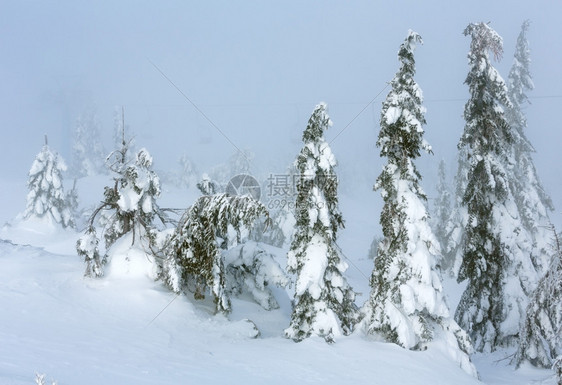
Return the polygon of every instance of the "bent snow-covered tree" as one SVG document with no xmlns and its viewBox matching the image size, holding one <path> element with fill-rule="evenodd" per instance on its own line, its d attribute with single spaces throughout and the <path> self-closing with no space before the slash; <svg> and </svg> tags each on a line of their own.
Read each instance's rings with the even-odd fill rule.
<svg viewBox="0 0 562 385">
<path fill-rule="evenodd" d="M 458 281 L 469 281 L 457 308 L 455 319 L 470 335 L 477 351 L 492 351 L 498 346 L 507 345 L 515 341 L 519 330 L 519 323 L 524 315 L 529 296 L 536 286 L 538 275 L 531 258 L 529 238 L 520 217 L 512 189 L 514 163 L 513 152 L 514 134 L 509 125 L 502 106 L 511 107 L 505 83 L 490 61 L 489 52 L 500 58 L 502 51 L 502 38 L 486 23 L 472 23 L 465 29 L 464 34 L 472 38 L 470 51 L 468 55 L 470 68 L 465 84 L 469 86 L 470 98 L 465 106 L 464 116 L 466 124 L 458 146 L 463 159 L 459 161 L 458 181 L 465 178 L 464 191 L 459 191 L 466 224 L 457 250 L 462 258 L 458 275 Z"/>
<path fill-rule="evenodd" d="M 193 290 L 195 299 L 203 299 L 207 290 L 211 292 L 218 312 L 227 313 L 231 310 L 230 294 L 227 285 L 227 266 L 224 259 L 223 250 L 237 246 L 248 233 L 250 227 L 261 216 L 269 217 L 264 205 L 248 196 L 231 196 L 223 194 L 201 196 L 185 213 L 168 243 L 164 265 L 164 280 L 173 291 L 178 292 Z M 276 269 L 275 265 L 265 251 L 249 247 L 230 255 L 228 263 L 234 274 L 240 279 L 240 283 L 230 282 L 230 288 L 236 289 L 242 286 L 251 287 L 251 294 L 260 299 L 264 307 L 275 307 L 274 301 L 265 288 L 264 278 L 250 282 L 248 276 L 253 274 L 247 269 L 257 269 L 254 273 L 260 270 L 266 275 L 273 270 L 278 278 L 280 269 Z M 283 285 L 284 279 L 273 278 L 274 283 Z"/>
<path fill-rule="evenodd" d="M 400 68 L 391 84 L 392 88 L 382 106 L 379 135 L 377 145 L 388 162 L 376 182 L 375 189 L 381 191 L 384 203 L 380 218 L 384 238 L 379 245 L 370 281 L 371 291 L 370 297 L 363 309 L 365 315 L 363 323 L 367 333 L 380 335 L 385 339 L 408 349 L 424 349 L 428 342 L 434 339 L 443 339 L 448 345 L 452 355 L 466 371 L 475 376 L 476 372 L 467 354 L 471 349 L 468 338 L 451 317 L 443 294 L 440 277 L 436 264 L 440 254 L 439 244 L 429 225 L 429 216 L 425 205 L 426 197 L 420 185 L 421 177 L 413 161 L 420 156 L 421 151 L 431 153 L 431 146 L 423 139 L 425 119 L 425 109 L 422 105 L 422 91 L 414 79 L 415 70 L 414 51 L 416 44 L 423 42 L 417 33 L 410 31 L 398 53 Z"/>
<path fill-rule="evenodd" d="M 31 217 L 43 218 L 47 218 L 65 228 L 70 227 L 74 227 L 74 221 L 66 197 L 63 186 L 63 178 L 62 173 L 67 169 L 66 165 L 61 157 L 50 149 L 47 142 L 47 137 L 45 137 L 45 144 L 40 152 L 36 157 L 30 169 L 27 186 L 29 190 L 27 197 L 27 205 L 23 216 L 26 220 Z"/>
<path fill-rule="evenodd" d="M 513 162 L 510 166 L 514 178 L 510 178 L 511 186 L 521 219 L 522 224 L 530 237 L 528 241 L 532 246 L 529 251 L 534 265 L 542 277 L 550 263 L 550 243 L 551 237 L 549 212 L 554 209 L 552 201 L 544 189 L 536 171 L 532 157 L 535 150 L 525 134 L 527 127 L 527 120 L 522 108 L 529 102 L 526 92 L 532 90 L 534 86 L 530 71 L 530 55 L 529 44 L 526 36 L 530 23 L 526 20 L 522 25 L 517 41 L 513 64 L 508 77 L 508 94 L 511 104 L 506 109 L 506 117 L 512 130 L 513 138 Z"/>
<path fill-rule="evenodd" d="M 552 227 L 555 239 L 555 252 L 548 270 L 540 281 L 529 303 L 525 319 L 521 326 L 518 349 L 513 360 L 518 368 L 523 362 L 528 362 L 535 366 L 546 368 L 553 367 L 558 356 L 562 354 L 562 252 L 558 238 Z"/>
<path fill-rule="evenodd" d="M 295 207 L 296 227 L 288 255 L 288 272 L 296 274 L 294 305 L 289 328 L 284 331 L 286 336 L 296 341 L 300 341 L 312 335 L 322 336 L 327 342 L 333 342 L 334 338 L 342 334 L 350 334 L 358 317 L 355 302 L 355 294 L 343 275 L 348 266 L 342 259 L 341 252 L 337 244 L 337 232 L 344 224 L 338 205 L 337 189 L 338 181 L 334 170 L 336 160 L 323 136 L 325 130 L 332 124 L 326 110 L 326 104 L 320 103 L 313 111 L 303 135 L 304 145 L 294 164 L 299 174 Z"/>
<path fill-rule="evenodd" d="M 136 242 L 144 250 L 150 250 L 154 244 L 152 232 L 155 219 L 159 219 L 162 223 L 166 223 L 166 217 L 155 201 L 160 196 L 160 184 L 158 176 L 152 169 L 152 158 L 146 149 L 139 150 L 134 164 L 127 166 L 126 161 L 127 144 L 123 141 L 121 149 L 113 153 L 108 159 L 113 162 L 109 168 L 116 173 L 113 187 L 105 187 L 104 199 L 91 216 L 85 233 L 77 242 L 77 253 L 85 259 L 86 267 L 85 276 L 103 276 L 103 266 L 107 261 L 107 253 L 102 257 L 98 250 L 99 240 L 96 233 L 95 224 L 97 217 L 100 212 L 104 218 L 103 235 L 107 251 L 120 238 L 127 234 L 132 233 L 132 247 Z"/>
</svg>

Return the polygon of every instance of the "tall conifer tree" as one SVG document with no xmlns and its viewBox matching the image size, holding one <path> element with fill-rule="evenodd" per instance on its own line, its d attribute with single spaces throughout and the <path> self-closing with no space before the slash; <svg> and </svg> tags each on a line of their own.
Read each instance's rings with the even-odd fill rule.
<svg viewBox="0 0 562 385">
<path fill-rule="evenodd" d="M 424 151 L 431 154 L 431 147 L 423 138 L 425 122 L 422 91 L 414 79 L 415 69 L 414 51 L 416 44 L 422 43 L 421 36 L 410 30 L 398 53 L 400 68 L 391 84 L 392 88 L 383 104 L 377 145 L 381 150 L 381 155 L 389 161 L 376 181 L 375 189 L 380 190 L 384 203 L 380 218 L 384 238 L 379 245 L 370 282 L 371 295 L 363 310 L 365 314 L 364 323 L 368 333 L 380 335 L 388 341 L 409 349 L 423 349 L 437 334 L 446 340 L 454 357 L 467 373 L 477 374 L 467 354 L 471 349 L 467 336 L 452 319 L 445 301 L 436 264 L 440 256 L 439 244 L 430 227 L 426 205 L 426 197 L 420 185 L 421 177 L 413 161 Z"/>
<path fill-rule="evenodd" d="M 324 139 L 324 132 L 332 123 L 326 111 L 327 105 L 321 102 L 314 110 L 303 135 L 304 145 L 295 163 L 300 176 L 297 186 L 296 211 L 296 229 L 288 255 L 288 271 L 297 275 L 294 305 L 290 326 L 284 331 L 287 337 L 299 341 L 312 335 L 322 336 L 328 342 L 333 342 L 335 337 L 352 332 L 357 314 L 354 302 L 355 294 L 343 275 L 347 267 L 337 243 L 337 232 L 344 224 L 342 216 L 339 210 L 337 193 L 338 181 L 334 170 L 336 160 L 328 144 Z"/>
<path fill-rule="evenodd" d="M 458 146 L 460 155 L 457 181 L 466 181 L 460 184 L 459 199 L 465 218 L 461 222 L 464 226 L 457 251 L 461 258 L 458 281 L 468 280 L 468 284 L 461 298 L 455 317 L 457 321 L 471 336 L 478 351 L 493 351 L 497 346 L 511 344 L 517 336 L 521 319 L 525 312 L 529 296 L 536 284 L 537 274 L 528 250 L 528 239 L 520 217 L 512 189 L 513 184 L 514 146 L 516 133 L 511 129 L 503 107 L 511 109 L 506 84 L 491 63 L 488 53 L 492 52 L 497 59 L 503 54 L 502 39 L 487 23 L 471 23 L 463 33 L 472 39 L 468 56 L 470 69 L 465 82 L 469 86 L 470 98 L 465 106 L 464 116 L 466 124 Z"/>
<path fill-rule="evenodd" d="M 511 186 L 523 225 L 529 236 L 529 252 L 532 256 L 532 261 L 540 275 L 544 274 L 550 263 L 550 245 L 551 237 L 549 213 L 554 209 L 551 199 L 545 191 L 539 178 L 531 155 L 536 151 L 524 133 L 528 127 L 526 117 L 522 108 L 529 103 L 527 93 L 534 88 L 530 68 L 531 59 L 527 33 L 530 25 L 529 21 L 524 21 L 517 42 L 513 63 L 508 78 L 508 94 L 511 104 L 506 110 L 506 117 L 512 129 L 514 139 L 513 148 L 513 162 L 510 166 L 514 177 L 511 180 Z"/>
</svg>

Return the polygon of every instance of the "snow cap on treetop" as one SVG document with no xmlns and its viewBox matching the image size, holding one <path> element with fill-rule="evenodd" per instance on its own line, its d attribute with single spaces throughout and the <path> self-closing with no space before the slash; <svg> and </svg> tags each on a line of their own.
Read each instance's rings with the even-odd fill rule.
<svg viewBox="0 0 562 385">
<path fill-rule="evenodd" d="M 503 54 L 503 40 L 501 36 L 488 25 L 490 24 L 481 22 L 479 23 L 470 23 L 463 32 L 465 36 L 471 36 L 472 40 L 470 49 L 471 53 L 477 56 L 483 56 L 488 57 L 488 51 L 492 51 L 494 54 L 494 58 L 499 61 Z"/>
</svg>

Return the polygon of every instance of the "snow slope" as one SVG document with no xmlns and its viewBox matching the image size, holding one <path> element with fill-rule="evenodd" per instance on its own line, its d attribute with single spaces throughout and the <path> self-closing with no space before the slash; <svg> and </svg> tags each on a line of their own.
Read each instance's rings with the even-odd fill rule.
<svg viewBox="0 0 562 385">
<path fill-rule="evenodd" d="M 375 379 L 379 383 L 446 384 L 454 378 L 457 384 L 477 383 L 439 352 L 423 353 L 406 351 L 394 345 L 368 341 L 360 336 L 340 339 L 333 347 L 316 337 L 298 344 L 282 337 L 282 327 L 275 331 L 267 327 L 274 315 L 288 322 L 287 308 L 268 313 L 251 304 L 235 302 L 234 307 L 244 309 L 257 325 L 267 331 L 258 339 L 251 338 L 253 326 L 242 320 L 242 311 L 238 309 L 230 321 L 221 316 L 213 316 L 205 305 L 194 305 L 188 298 L 178 297 L 155 320 L 154 318 L 175 296 L 159 284 L 142 277 L 120 279 L 82 280 L 83 265 L 76 257 L 52 254 L 32 246 L 19 246 L 3 241 L 0 245 L 0 305 L 2 312 L 0 319 L 0 384 L 30 384 L 35 372 L 46 373 L 62 384 L 137 384 L 194 383 L 206 384 L 223 383 L 270 384 L 343 382 L 372 384 Z"/>
<path fill-rule="evenodd" d="M 0 237 L 14 242 L 0 241 L 0 384 L 33 384 L 36 373 L 45 373 L 47 379 L 56 379 L 59 385 L 96 384 L 239 384 L 344 384 L 476 384 L 481 383 L 460 370 L 438 343 L 423 352 L 407 351 L 395 345 L 371 340 L 360 334 L 339 338 L 334 345 L 327 345 L 322 338 L 311 338 L 297 344 L 283 337 L 283 331 L 290 323 L 292 289 L 273 290 L 281 309 L 267 311 L 246 299 L 234 299 L 230 319 L 212 314 L 213 304 L 173 294 L 157 282 L 142 274 L 126 275 L 120 274 L 97 280 L 81 278 L 85 267 L 74 251 L 76 235 L 67 232 L 48 235 L 23 231 L 20 225 L 15 224 L 0 231 Z M 350 227 L 341 233 L 346 252 L 357 269 L 349 268 L 350 281 L 359 292 L 367 289 L 363 274 L 369 273 L 373 263 L 365 258 L 373 233 L 352 224 L 371 222 L 370 213 L 356 200 L 341 198 Z M 477 355 L 474 360 L 482 379 L 489 384 L 555 384 L 551 371 L 524 367 L 516 372 L 507 360 L 499 361 L 512 352 L 501 351 L 491 355 Z M 253 324 L 245 320 L 250 318 L 262 333 L 256 338 Z M 454 286 L 448 281 L 446 290 Z"/>
</svg>

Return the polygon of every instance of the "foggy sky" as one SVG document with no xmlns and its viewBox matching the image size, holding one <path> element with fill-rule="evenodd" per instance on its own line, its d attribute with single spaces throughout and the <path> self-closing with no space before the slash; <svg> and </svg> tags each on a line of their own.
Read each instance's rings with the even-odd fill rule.
<svg viewBox="0 0 562 385">
<path fill-rule="evenodd" d="M 0 80 L 0 114 L 3 134 L 0 146 L 0 176 L 25 183 L 29 168 L 47 133 L 52 147 L 70 163 L 73 130 L 77 116 L 94 104 L 103 127 L 105 146 L 110 151 L 115 106 L 124 106 L 126 123 L 135 132 L 137 147 L 145 147 L 154 155 L 156 169 L 172 169 L 182 154 L 188 154 L 201 171 L 226 160 L 236 149 L 164 78 L 155 65 L 240 149 L 251 149 L 256 155 L 256 174 L 281 173 L 302 146 L 299 138 L 316 103 L 326 101 L 334 124 L 326 136 L 339 162 L 343 181 L 353 188 L 369 191 L 383 164 L 375 145 L 381 104 L 389 89 L 383 90 L 398 69 L 397 50 L 410 28 L 421 34 L 425 44 L 416 50 L 417 81 L 424 92 L 427 115 L 426 138 L 434 148 L 435 156 L 424 155 L 418 162 L 428 194 L 433 194 L 439 159 L 447 160 L 451 179 L 456 169 L 456 146 L 464 125 L 461 113 L 469 92 L 463 83 L 468 70 L 466 55 L 471 41 L 461 33 L 469 22 L 487 21 L 504 39 L 504 59 L 495 65 L 506 80 L 520 27 L 525 18 L 531 20 L 529 34 L 535 90 L 529 93 L 532 104 L 525 109 L 529 126 L 527 134 L 537 151 L 535 160 L 538 172 L 557 209 L 551 219 L 561 228 L 562 182 L 558 168 L 560 133 L 559 111 L 562 103 L 561 5 L 559 1 L 525 1 L 283 1 L 196 1 L 158 2 L 131 1 L 101 2 L 64 1 L 50 2 L 5 1 L 0 3 Z M 369 107 L 368 103 L 382 90 L 382 94 Z M 371 193 L 373 201 L 381 201 L 377 193 Z M 354 117 L 367 106 L 364 112 L 347 127 Z"/>
</svg>

